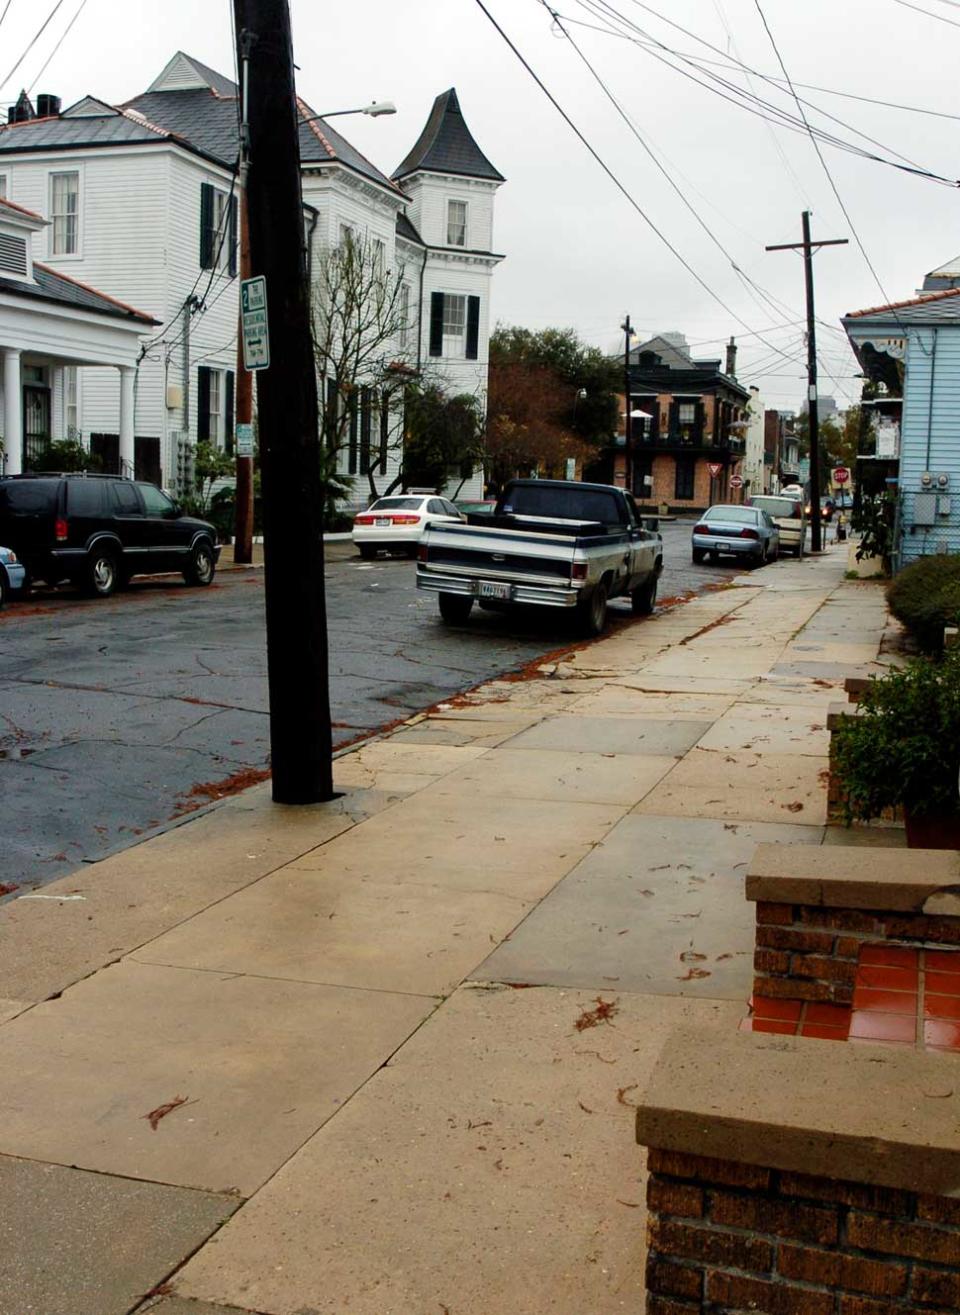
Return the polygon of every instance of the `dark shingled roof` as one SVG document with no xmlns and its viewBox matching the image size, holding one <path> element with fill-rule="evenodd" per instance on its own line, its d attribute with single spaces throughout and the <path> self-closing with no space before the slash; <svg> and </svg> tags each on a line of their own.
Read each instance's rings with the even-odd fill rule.
<svg viewBox="0 0 960 1315">
<path fill-rule="evenodd" d="M 302 100 L 298 97 L 297 104 L 301 119 L 299 126 L 300 159 L 302 165 L 321 164 L 337 161 L 394 193 L 398 191 L 395 184 L 324 120 L 315 118 L 315 112 Z"/>
<path fill-rule="evenodd" d="M 233 169 L 239 156 L 237 99 L 223 97 L 208 89 L 147 92 L 127 102 L 124 108 L 138 112 L 151 123 L 189 144 L 203 154 Z"/>
<path fill-rule="evenodd" d="M 139 123 L 121 114 L 112 113 L 103 117 L 61 118 L 48 117 L 0 127 L 0 153 L 39 150 L 54 147 L 59 149 L 159 141 L 164 138 L 147 125 Z"/>
<path fill-rule="evenodd" d="M 504 178 L 483 154 L 466 125 L 455 90 L 451 88 L 436 98 L 425 126 L 415 145 L 391 177 L 398 180 L 420 170 L 504 182 Z"/>
<path fill-rule="evenodd" d="M 412 222 L 404 212 L 399 212 L 396 221 L 396 233 L 398 237 L 414 242 L 420 245 L 425 245 L 421 236 Z"/>
<path fill-rule="evenodd" d="M 33 265 L 35 284 L 0 277 L 0 291 L 41 301 L 55 303 L 120 319 L 139 322 L 145 325 L 155 325 L 161 323 L 151 316 L 52 269 L 35 261 Z"/>
</svg>

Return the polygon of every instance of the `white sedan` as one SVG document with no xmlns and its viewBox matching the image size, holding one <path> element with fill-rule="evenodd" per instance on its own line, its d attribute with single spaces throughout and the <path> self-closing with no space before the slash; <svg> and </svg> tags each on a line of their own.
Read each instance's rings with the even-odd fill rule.
<svg viewBox="0 0 960 1315">
<path fill-rule="evenodd" d="M 431 524 L 449 522 L 463 523 L 466 519 L 450 500 L 435 494 L 422 495 L 405 494 L 379 498 L 365 511 L 355 517 L 352 530 L 352 539 L 363 558 L 373 558 L 379 550 L 401 549 L 413 556 L 425 528 Z"/>
</svg>

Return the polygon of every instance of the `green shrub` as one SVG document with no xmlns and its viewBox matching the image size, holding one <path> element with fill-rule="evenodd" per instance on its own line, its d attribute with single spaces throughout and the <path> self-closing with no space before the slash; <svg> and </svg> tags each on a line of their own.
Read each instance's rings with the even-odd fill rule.
<svg viewBox="0 0 960 1315">
<path fill-rule="evenodd" d="M 913 636 L 924 652 L 936 654 L 942 650 L 944 625 L 956 625 L 960 619 L 960 556 L 938 554 L 922 558 L 901 571 L 887 587 L 887 600 L 891 611 Z"/>
<path fill-rule="evenodd" d="M 958 812 L 958 776 L 960 772 L 960 650 L 950 649 L 940 662 L 921 657 L 873 682 L 861 700 L 859 716 L 845 718 L 833 735 L 834 767 L 846 798 L 847 819 L 866 821 L 879 816 L 887 809 L 898 806 L 915 815 Z"/>
</svg>

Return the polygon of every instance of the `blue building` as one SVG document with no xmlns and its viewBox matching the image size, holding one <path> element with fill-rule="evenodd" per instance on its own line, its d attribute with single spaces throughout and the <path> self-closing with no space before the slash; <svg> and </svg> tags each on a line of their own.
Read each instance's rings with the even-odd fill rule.
<svg viewBox="0 0 960 1315">
<path fill-rule="evenodd" d="M 882 408 L 888 427 L 900 420 L 898 541 L 893 554 L 897 569 L 922 556 L 940 552 L 960 553 L 960 269 L 953 273 L 958 261 L 926 275 L 923 291 L 911 299 L 850 313 L 841 321 L 865 375 L 885 388 Z"/>
</svg>

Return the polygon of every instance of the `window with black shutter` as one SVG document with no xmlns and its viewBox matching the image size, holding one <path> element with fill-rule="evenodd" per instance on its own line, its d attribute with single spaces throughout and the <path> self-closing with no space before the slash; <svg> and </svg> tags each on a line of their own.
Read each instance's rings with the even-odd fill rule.
<svg viewBox="0 0 960 1315">
<path fill-rule="evenodd" d="M 479 320 L 480 300 L 479 296 L 468 296 L 467 301 L 466 345 L 465 359 L 474 360 L 478 359 L 479 331 Z"/>
<path fill-rule="evenodd" d="M 675 458 L 675 499 L 680 500 L 689 500 L 694 497 L 695 477 L 695 457 L 679 457 Z"/>
<path fill-rule="evenodd" d="M 215 189 L 211 184 L 202 183 L 201 190 L 199 259 L 201 269 L 213 269 L 216 257 L 216 230 L 214 196 Z"/>
<path fill-rule="evenodd" d="M 211 370 L 201 365 L 198 369 L 197 390 L 197 442 L 208 442 L 210 438 L 210 406 Z"/>
<path fill-rule="evenodd" d="M 231 277 L 236 277 L 238 270 L 238 198 L 231 194 L 229 202 L 228 233 L 228 272 Z"/>
<path fill-rule="evenodd" d="M 228 455 L 233 455 L 235 438 L 234 389 L 234 371 L 226 371 L 224 382 L 224 449 Z"/>
<path fill-rule="evenodd" d="M 358 420 L 357 397 L 355 390 L 349 397 L 349 434 L 348 457 L 348 474 L 353 475 L 357 474 L 358 464 Z"/>
<path fill-rule="evenodd" d="M 389 435 L 389 395 L 385 391 L 381 398 L 379 443 L 380 447 L 380 472 L 386 472 Z"/>
<path fill-rule="evenodd" d="M 371 430 L 371 391 L 368 386 L 361 389 L 360 418 L 360 473 L 365 475 L 369 472 L 370 462 Z"/>
<path fill-rule="evenodd" d="M 442 357 L 443 347 L 444 297 L 443 292 L 431 292 L 429 353 L 431 357 Z"/>
</svg>

